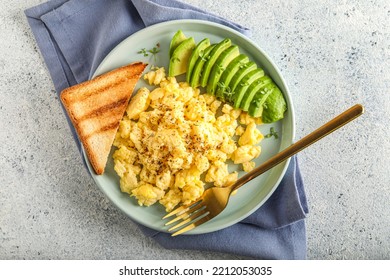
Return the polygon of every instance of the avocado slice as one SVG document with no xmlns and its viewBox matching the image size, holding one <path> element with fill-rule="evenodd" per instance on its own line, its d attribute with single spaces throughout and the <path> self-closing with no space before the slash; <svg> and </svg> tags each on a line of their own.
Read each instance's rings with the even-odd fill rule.
<svg viewBox="0 0 390 280">
<path fill-rule="evenodd" d="M 274 84 L 274 88 L 272 92 L 266 99 L 263 105 L 262 120 L 263 123 L 272 123 L 277 121 L 283 118 L 284 114 L 287 109 L 287 105 L 283 95 L 280 89 Z"/>
<path fill-rule="evenodd" d="M 269 76 L 265 75 L 264 76 L 258 79 L 249 86 L 244 96 L 241 101 L 240 108 L 244 111 L 248 111 L 248 110 L 253 99 L 256 93 L 266 85 L 272 82 L 272 80 Z"/>
<path fill-rule="evenodd" d="M 260 68 L 256 68 L 245 75 L 241 80 L 237 86 L 235 90 L 234 104 L 234 108 L 236 109 L 240 108 L 241 102 L 241 101 L 246 93 L 246 92 L 250 85 L 258 79 L 264 76 L 264 70 Z"/>
<path fill-rule="evenodd" d="M 229 84 L 229 87 L 232 93 L 229 99 L 227 100 L 232 101 L 234 101 L 236 97 L 236 88 L 239 84 L 244 76 L 250 72 L 256 69 L 257 67 L 256 63 L 252 61 L 250 61 L 241 66 L 240 68 L 232 78 Z"/>
<path fill-rule="evenodd" d="M 168 75 L 172 77 L 186 73 L 189 58 L 192 52 L 196 45 L 193 37 L 189 37 L 191 38 L 186 39 L 177 46 L 174 51 L 171 58 L 170 59 Z"/>
<path fill-rule="evenodd" d="M 210 54 L 209 58 L 205 63 L 203 67 L 201 77 L 200 84 L 202 87 L 206 87 L 211 70 L 214 64 L 218 58 L 221 53 L 230 46 L 231 46 L 231 39 L 227 38 L 217 44 Z"/>
<path fill-rule="evenodd" d="M 228 48 L 222 52 L 216 61 L 210 73 L 208 82 L 207 87 L 207 93 L 212 94 L 214 94 L 215 91 L 220 78 L 228 65 L 233 59 L 239 55 L 239 50 L 238 46 L 233 45 Z"/>
<path fill-rule="evenodd" d="M 240 54 L 229 63 L 219 80 L 217 84 L 216 93 L 217 98 L 218 98 L 224 101 L 228 96 L 231 92 L 230 87 L 229 89 L 229 84 L 231 80 L 236 73 L 245 63 L 249 62 L 249 58 L 244 54 Z"/>
<path fill-rule="evenodd" d="M 261 117 L 264 109 L 263 105 L 275 88 L 275 86 L 273 82 L 267 84 L 262 88 L 258 91 L 256 93 L 252 100 L 248 109 L 248 114 L 253 117 L 257 117 L 255 118 Z"/>
<path fill-rule="evenodd" d="M 187 71 L 186 76 L 186 80 L 189 84 L 190 82 L 192 71 L 199 57 L 203 55 L 205 49 L 209 46 L 210 46 L 210 42 L 209 38 L 205 38 L 199 42 L 193 51 L 189 59 Z"/>
<path fill-rule="evenodd" d="M 169 53 L 170 57 L 172 57 L 172 55 L 177 46 L 187 38 L 183 32 L 181 31 L 183 30 L 178 30 L 174 35 L 171 40 L 170 44 Z"/>
<path fill-rule="evenodd" d="M 200 84 L 200 78 L 203 67 L 211 52 L 216 45 L 217 44 L 213 44 L 211 45 L 205 49 L 202 56 L 199 56 L 193 68 L 191 75 L 190 82 L 190 86 L 196 88 L 194 87 L 198 87 Z"/>
</svg>

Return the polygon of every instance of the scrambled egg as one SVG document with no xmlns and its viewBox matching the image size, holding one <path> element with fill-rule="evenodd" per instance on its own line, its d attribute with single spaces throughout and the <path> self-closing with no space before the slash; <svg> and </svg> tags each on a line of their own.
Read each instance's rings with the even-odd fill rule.
<svg viewBox="0 0 390 280">
<path fill-rule="evenodd" d="M 242 164 L 243 170 L 247 172 L 253 169 L 255 164 L 252 160 L 260 155 L 262 149 L 257 144 L 264 138 L 255 125 L 260 123 L 260 119 L 255 119 L 227 104 L 223 104 L 212 95 L 200 94 L 199 89 L 192 88 L 186 82 L 178 83 L 175 78 L 170 77 L 166 78 L 164 67 L 145 74 L 144 78 L 156 88 L 151 91 L 145 87 L 141 88 L 131 100 L 119 127 L 114 144 L 118 148 L 113 154 L 114 168 L 120 179 L 120 189 L 137 199 L 139 206 L 149 206 L 157 202 L 164 206 L 166 211 L 170 211 L 179 204 L 187 205 L 199 198 L 204 192 L 205 183 L 212 183 L 216 186 L 223 187 L 233 184 L 237 180 L 238 172 L 228 172 L 228 160 L 232 161 L 236 164 Z"/>
</svg>

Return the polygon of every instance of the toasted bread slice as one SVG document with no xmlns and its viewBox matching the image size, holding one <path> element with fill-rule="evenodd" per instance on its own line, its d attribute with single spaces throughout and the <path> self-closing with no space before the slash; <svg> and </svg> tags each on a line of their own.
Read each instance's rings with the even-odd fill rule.
<svg viewBox="0 0 390 280">
<path fill-rule="evenodd" d="M 62 91 L 60 96 L 61 100 L 80 139 L 86 152 L 88 158 L 95 172 L 99 175 L 103 174 L 113 142 L 121 120 L 124 114 L 136 84 L 147 65 L 141 62 L 137 62 L 126 66 L 121 67 L 101 75 L 93 79 L 68 88 Z"/>
</svg>

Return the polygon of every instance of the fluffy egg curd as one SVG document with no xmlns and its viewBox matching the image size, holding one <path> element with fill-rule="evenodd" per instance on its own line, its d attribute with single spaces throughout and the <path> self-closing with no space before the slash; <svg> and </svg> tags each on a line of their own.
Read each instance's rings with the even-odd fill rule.
<svg viewBox="0 0 390 280">
<path fill-rule="evenodd" d="M 255 125 L 261 123 L 260 119 L 255 119 L 228 104 L 224 104 L 213 96 L 208 94 L 201 94 L 199 89 L 190 87 L 187 82 L 178 82 L 172 77 L 166 77 L 164 68 L 159 68 L 145 74 L 144 79 L 156 87 L 151 90 L 145 87 L 139 89 L 137 93 L 131 100 L 119 127 L 114 144 L 117 148 L 113 154 L 114 168 L 120 179 L 120 190 L 137 199 L 139 206 L 149 206 L 157 202 L 163 205 L 167 213 L 180 204 L 187 205 L 196 200 L 203 194 L 206 183 L 211 183 L 218 187 L 228 186 L 237 180 L 238 172 L 228 172 L 228 162 L 242 165 L 243 170 L 247 172 L 253 169 L 255 164 L 252 160 L 260 155 L 261 147 L 257 145 L 264 137 Z"/>
</svg>

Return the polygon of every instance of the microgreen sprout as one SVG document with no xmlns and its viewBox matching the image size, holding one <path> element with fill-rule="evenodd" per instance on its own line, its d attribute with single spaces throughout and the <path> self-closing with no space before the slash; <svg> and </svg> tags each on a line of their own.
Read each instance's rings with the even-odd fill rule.
<svg viewBox="0 0 390 280">
<path fill-rule="evenodd" d="M 145 57 L 148 57 L 150 54 L 153 58 L 155 63 L 156 61 L 156 56 L 160 51 L 160 45 L 158 42 L 152 49 L 148 49 L 148 51 L 146 48 L 142 48 L 141 50 L 136 53 L 141 54 Z"/>
<path fill-rule="evenodd" d="M 279 139 L 277 138 L 279 137 L 277 132 L 275 131 L 274 127 L 271 127 L 270 129 L 270 133 L 266 134 L 265 137 L 265 138 L 269 138 L 273 136 L 275 139 Z"/>
</svg>

